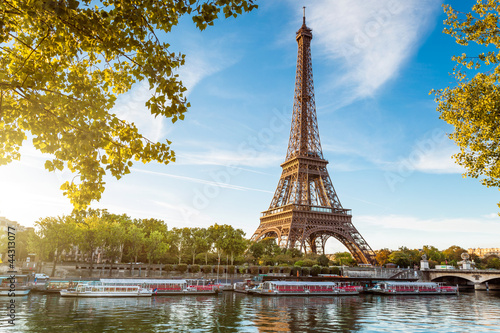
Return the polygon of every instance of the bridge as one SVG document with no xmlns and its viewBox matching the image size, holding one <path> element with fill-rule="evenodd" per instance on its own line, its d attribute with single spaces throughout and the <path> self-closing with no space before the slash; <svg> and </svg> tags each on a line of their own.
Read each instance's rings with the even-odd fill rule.
<svg viewBox="0 0 500 333">
<path fill-rule="evenodd" d="M 430 269 L 421 271 L 423 280 L 437 282 L 445 282 L 452 285 L 458 285 L 463 289 L 470 289 L 485 290 L 487 286 L 491 290 L 500 290 L 500 270 L 494 270 L 490 269 L 486 270 L 479 270 L 475 269 L 471 270 L 455 269 Z"/>
</svg>

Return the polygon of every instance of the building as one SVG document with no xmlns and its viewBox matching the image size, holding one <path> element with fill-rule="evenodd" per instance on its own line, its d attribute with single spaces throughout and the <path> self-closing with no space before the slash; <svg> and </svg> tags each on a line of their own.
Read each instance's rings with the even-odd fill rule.
<svg viewBox="0 0 500 333">
<path fill-rule="evenodd" d="M 15 221 L 8 220 L 7 218 L 3 217 L 0 216 L 0 229 L 2 233 L 0 236 L 3 235 L 7 235 L 8 227 L 12 227 L 14 228 L 16 233 L 20 231 L 24 231 L 30 228 L 31 227 L 27 227 L 23 226 L 17 222 Z"/>
<path fill-rule="evenodd" d="M 500 248 L 470 248 L 469 247 L 468 252 L 470 255 L 476 255 L 481 258 L 483 258 L 491 255 L 495 255 L 499 257 L 500 257 Z"/>
</svg>

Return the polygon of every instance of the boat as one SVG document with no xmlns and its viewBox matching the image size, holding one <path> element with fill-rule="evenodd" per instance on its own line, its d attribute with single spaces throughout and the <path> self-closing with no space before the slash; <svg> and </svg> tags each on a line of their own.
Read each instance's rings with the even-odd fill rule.
<svg viewBox="0 0 500 333">
<path fill-rule="evenodd" d="M 43 291 L 47 293 L 60 293 L 61 290 L 75 290 L 76 286 L 79 284 L 84 284 L 92 282 L 93 281 L 71 281 L 65 280 L 67 281 L 50 281 L 45 284 L 45 288 Z"/>
<path fill-rule="evenodd" d="M 359 294 L 359 288 L 350 285 L 337 283 L 338 282 L 308 281 L 266 281 L 252 293 L 255 294 L 265 296 L 320 296 L 355 295 Z"/>
<path fill-rule="evenodd" d="M 458 286 L 444 286 L 438 283 L 434 282 L 410 282 L 388 281 L 377 283 L 374 287 L 369 290 L 369 292 L 377 294 L 394 295 L 454 295 L 458 294 Z"/>
<path fill-rule="evenodd" d="M 87 283 L 82 283 L 78 284 L 74 290 L 64 289 L 59 292 L 62 297 L 151 297 L 152 293 L 151 289 L 144 288 L 140 286 L 129 284 L 130 285 L 125 285 L 103 284 L 99 282 L 91 282 Z"/>
<path fill-rule="evenodd" d="M 233 290 L 234 292 L 247 294 L 248 293 L 249 285 L 248 286 L 247 282 L 236 282 L 235 284 L 234 282 Z"/>
<path fill-rule="evenodd" d="M 186 294 L 198 294 L 196 295 L 205 294 L 216 294 L 224 290 L 224 285 L 218 284 L 214 284 L 212 280 L 198 279 L 189 279 L 185 281 L 187 282 Z"/>
<path fill-rule="evenodd" d="M 11 297 L 18 296 L 24 296 L 30 293 L 31 288 L 27 281 L 28 281 L 28 275 L 15 275 L 13 276 L 0 276 L 0 296 L 7 296 Z"/>
<path fill-rule="evenodd" d="M 219 290 L 216 285 L 212 284 L 210 280 L 187 280 L 181 279 L 177 280 L 173 279 L 100 279 L 100 282 L 105 285 L 125 285 L 129 284 L 136 285 L 152 290 L 153 295 L 189 295 L 212 294 L 217 294 Z"/>
<path fill-rule="evenodd" d="M 259 284 L 247 289 L 247 293 L 250 294 L 259 294 L 263 291 L 262 290 L 263 283 L 261 283 Z"/>
</svg>

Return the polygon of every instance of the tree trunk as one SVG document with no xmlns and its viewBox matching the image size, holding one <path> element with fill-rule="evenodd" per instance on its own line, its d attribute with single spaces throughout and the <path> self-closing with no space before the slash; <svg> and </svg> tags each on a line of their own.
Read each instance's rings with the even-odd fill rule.
<svg viewBox="0 0 500 333">
<path fill-rule="evenodd" d="M 196 264 L 195 263 L 195 258 L 196 254 L 194 252 L 193 254 L 193 258 L 192 265 Z"/>
<path fill-rule="evenodd" d="M 151 260 L 149 257 L 148 262 L 148 267 L 147 274 L 148 278 L 150 276 L 151 264 Z"/>
<path fill-rule="evenodd" d="M 53 277 L 54 277 L 57 263 L 59 256 L 59 254 L 57 250 L 56 249 L 56 254 L 54 255 L 54 259 L 52 271 L 50 276 Z"/>
<path fill-rule="evenodd" d="M 121 244 L 120 247 L 120 252 L 119 261 L 120 265 L 122 263 L 123 255 L 124 244 Z"/>
<path fill-rule="evenodd" d="M 114 258 L 111 258 L 110 265 L 109 275 L 111 278 L 112 274 L 112 271 Z"/>
<path fill-rule="evenodd" d="M 233 254 L 234 256 L 234 251 L 231 251 L 231 265 L 233 265 L 233 259 L 234 261 Z"/>
<path fill-rule="evenodd" d="M 91 249 L 90 256 L 90 262 L 89 273 L 89 277 L 93 276 L 92 275 L 93 267 L 94 253 L 94 249 Z"/>
</svg>

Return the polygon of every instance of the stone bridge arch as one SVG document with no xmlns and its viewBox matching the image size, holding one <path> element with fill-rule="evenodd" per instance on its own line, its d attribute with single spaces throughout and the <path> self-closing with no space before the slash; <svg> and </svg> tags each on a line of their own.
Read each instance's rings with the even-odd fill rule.
<svg viewBox="0 0 500 333">
<path fill-rule="evenodd" d="M 426 280 L 437 282 L 446 282 L 450 284 L 458 284 L 458 285 L 474 287 L 476 289 L 484 289 L 486 283 L 496 286 L 497 284 L 500 289 L 500 270 L 438 270 L 434 269 L 432 270 L 424 271 L 424 276 Z"/>
</svg>

